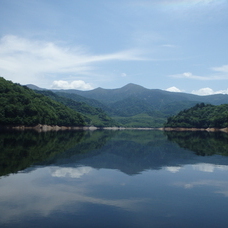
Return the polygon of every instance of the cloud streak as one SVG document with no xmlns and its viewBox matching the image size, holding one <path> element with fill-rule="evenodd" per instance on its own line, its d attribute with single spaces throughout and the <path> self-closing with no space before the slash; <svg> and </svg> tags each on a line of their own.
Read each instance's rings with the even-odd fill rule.
<svg viewBox="0 0 228 228">
<path fill-rule="evenodd" d="M 190 72 L 184 72 L 184 73 L 172 75 L 169 75 L 169 77 L 178 78 L 190 79 L 201 80 L 214 80 L 219 78 L 215 78 L 213 75 L 213 77 L 209 76 L 207 77 L 195 75 Z"/>
<path fill-rule="evenodd" d="M 108 61 L 137 61 L 146 60 L 142 57 L 143 53 L 139 50 L 135 49 L 125 50 L 119 52 L 97 55 L 91 53 L 83 47 L 79 46 L 71 48 L 67 47 L 63 47 L 55 43 L 42 41 L 24 39 L 16 36 L 9 35 L 3 37 L 0 41 L 0 72 L 2 77 L 18 82 L 19 78 L 21 83 L 27 83 L 38 82 L 42 79 L 48 78 L 50 80 L 60 74 L 66 78 L 70 74 L 79 79 L 86 75 L 92 75 L 95 68 L 94 64 L 101 63 Z M 72 81 L 68 86 L 70 87 L 76 84 Z M 53 85 L 59 85 L 56 81 Z M 80 83 L 80 81 L 76 81 L 76 83 Z"/>
<path fill-rule="evenodd" d="M 224 65 L 220 67 L 213 67 L 212 70 L 223 73 L 228 73 L 228 65 Z"/>
<path fill-rule="evenodd" d="M 145 0 L 141 1 L 133 1 L 133 3 L 130 3 L 134 6 L 138 6 L 147 8 L 150 7 L 161 7 L 161 9 L 166 10 L 172 11 L 175 10 L 188 10 L 197 8 L 202 7 L 212 7 L 225 3 L 225 0 L 182 0 L 158 0 L 152 1 Z"/>
<path fill-rule="evenodd" d="M 228 65 L 226 65 L 219 67 L 214 67 L 210 69 L 216 73 L 212 74 L 211 74 L 207 76 L 203 76 L 195 75 L 190 72 L 186 72 L 179 74 L 170 75 L 168 76 L 174 78 L 191 79 L 204 81 L 213 80 L 228 80 Z"/>
</svg>

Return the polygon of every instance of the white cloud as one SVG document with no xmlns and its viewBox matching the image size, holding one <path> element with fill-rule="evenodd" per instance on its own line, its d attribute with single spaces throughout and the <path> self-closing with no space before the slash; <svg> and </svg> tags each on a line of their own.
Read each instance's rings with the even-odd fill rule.
<svg viewBox="0 0 228 228">
<path fill-rule="evenodd" d="M 202 95 L 210 95 L 214 94 L 214 91 L 210 88 L 202 88 L 198 90 L 193 90 L 192 92 L 193 94 Z"/>
<path fill-rule="evenodd" d="M 59 168 L 55 170 L 52 174 L 53 177 L 66 177 L 68 176 L 72 178 L 79 178 L 86 174 L 88 174 L 91 170 L 92 172 L 92 168 L 90 167 L 80 167 L 78 168 Z"/>
<path fill-rule="evenodd" d="M 198 90 L 194 90 L 191 92 L 192 94 L 201 95 L 206 95 L 221 94 L 228 94 L 228 88 L 225 90 L 221 90 L 215 91 L 212 89 L 208 87 L 204 88 L 202 88 Z M 174 86 L 172 87 L 170 87 L 164 90 L 171 92 L 183 92 L 185 91 L 181 90 L 178 88 Z"/>
<path fill-rule="evenodd" d="M 194 90 L 193 89 L 192 94 L 201 95 L 206 95 L 221 94 L 228 94 L 228 89 L 226 90 L 213 91 L 212 89 L 207 87 L 208 88 L 202 88 L 198 90 Z"/>
<path fill-rule="evenodd" d="M 86 83 L 82 80 L 76 80 L 71 82 L 60 80 L 56 81 L 54 81 L 52 85 L 52 88 L 55 89 L 71 89 L 86 90 L 90 90 L 94 88 L 88 83 Z"/>
<path fill-rule="evenodd" d="M 122 78 L 123 77 L 126 77 L 128 75 L 125 73 L 121 73 Z"/>
<path fill-rule="evenodd" d="M 174 86 L 172 87 L 170 87 L 166 89 L 166 91 L 173 92 L 183 92 L 181 90 Z"/>
<path fill-rule="evenodd" d="M 90 53 L 84 48 L 80 46 L 74 47 L 64 47 L 52 42 L 39 41 L 26 39 L 15 36 L 9 35 L 3 37 L 0 41 L 0 69 L 1 75 L 7 79 L 24 84 L 36 82 L 41 83 L 45 80 L 51 81 L 58 76 L 61 75 L 63 80 L 70 74 L 82 80 L 84 76 L 90 77 L 95 74 L 96 74 L 94 64 L 97 63 L 107 61 L 130 61 L 143 60 L 141 51 L 136 49 L 126 50 L 114 53 L 102 54 L 99 55 Z"/>
<path fill-rule="evenodd" d="M 172 166 L 170 167 L 166 167 L 166 170 L 173 173 L 176 173 L 180 171 L 181 167 L 176 167 Z"/>
</svg>

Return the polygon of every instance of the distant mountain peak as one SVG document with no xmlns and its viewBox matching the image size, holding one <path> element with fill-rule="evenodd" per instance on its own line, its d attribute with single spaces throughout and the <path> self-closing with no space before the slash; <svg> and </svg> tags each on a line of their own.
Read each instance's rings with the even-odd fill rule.
<svg viewBox="0 0 228 228">
<path fill-rule="evenodd" d="M 123 88 L 141 88 L 146 89 L 144 87 L 133 83 L 128 83 L 128 84 L 122 87 Z"/>
<path fill-rule="evenodd" d="M 120 91 L 129 92 L 133 92 L 133 93 L 137 92 L 141 92 L 147 90 L 145 87 L 132 83 L 130 83 L 126 85 L 119 89 Z"/>
</svg>

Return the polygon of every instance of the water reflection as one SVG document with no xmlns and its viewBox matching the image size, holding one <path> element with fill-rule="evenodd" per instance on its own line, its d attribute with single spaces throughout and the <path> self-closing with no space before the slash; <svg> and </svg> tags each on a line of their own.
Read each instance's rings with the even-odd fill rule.
<svg viewBox="0 0 228 228">
<path fill-rule="evenodd" d="M 214 155 L 215 154 L 227 156 L 228 154 L 228 135 L 227 133 L 219 132 L 196 132 L 192 131 L 194 132 L 166 132 L 166 134 L 169 140 L 177 143 L 180 147 L 194 151 L 197 155 L 204 156 Z"/>
<path fill-rule="evenodd" d="M 83 166 L 85 167 L 71 168 L 62 168 L 56 167 L 58 168 L 52 168 L 52 176 L 55 177 L 67 177 L 76 178 L 80 178 L 84 175 L 89 173 L 89 172 L 93 170 L 91 167 L 89 167 Z"/>
<path fill-rule="evenodd" d="M 6 175 L 10 173 L 15 173 L 28 167 L 37 162 L 44 161 L 51 158 L 57 154 L 62 152 L 76 144 L 82 140 L 85 132 L 78 132 L 76 135 L 72 132 L 67 132 L 67 134 L 64 132 L 51 132 L 41 133 L 26 131 L 8 131 L 2 132 L 1 130 L 0 135 L 0 175 Z"/>
<path fill-rule="evenodd" d="M 0 132 L 0 176 L 21 171 L 34 165 L 55 165 L 63 167 L 70 167 L 81 163 L 85 166 L 100 169 L 104 168 L 111 169 L 117 169 L 129 175 L 139 174 L 145 170 L 157 170 L 166 167 L 169 171 L 174 173 L 178 171 L 182 165 L 198 163 L 199 162 L 210 163 L 210 157 L 203 158 L 200 156 L 211 155 L 228 155 L 228 135 L 224 133 L 192 132 L 168 132 L 164 133 L 159 131 L 97 131 L 93 132 L 85 131 L 49 132 L 44 133 L 30 132 L 19 132 Z M 62 169 L 62 173 L 66 172 L 70 176 L 70 169 Z M 226 164 L 226 160 L 219 161 L 221 165 Z"/>
<path fill-rule="evenodd" d="M 207 136 L 198 134 L 194 136 L 190 134 L 168 134 L 158 131 L 95 131 L 93 132 L 48 132 L 44 133 L 26 132 L 5 133 L 0 135 L 1 157 L 0 202 L 0 227 L 7 227 L 77 227 L 192 227 L 206 226 L 211 227 L 227 227 L 228 223 L 226 212 L 228 208 L 228 183 L 227 178 L 228 158 L 220 154 L 226 154 L 226 134 L 220 137 L 216 134 Z M 200 142 L 212 145 L 209 154 L 215 156 L 201 156 L 203 152 Z M 200 149 L 194 150 L 198 142 Z"/>
</svg>

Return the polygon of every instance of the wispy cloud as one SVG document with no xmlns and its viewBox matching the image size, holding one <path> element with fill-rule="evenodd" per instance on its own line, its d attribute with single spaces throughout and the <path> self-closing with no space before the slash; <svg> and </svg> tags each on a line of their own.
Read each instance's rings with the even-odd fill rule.
<svg viewBox="0 0 228 228">
<path fill-rule="evenodd" d="M 220 67 L 215 67 L 211 68 L 212 70 L 223 73 L 228 73 L 228 65 L 224 65 Z"/>
<path fill-rule="evenodd" d="M 195 75 L 190 72 L 184 72 L 184 73 L 172 75 L 169 75 L 169 77 L 178 78 L 192 79 L 201 80 L 213 80 L 215 79 L 211 77 L 207 77 Z"/>
<path fill-rule="evenodd" d="M 134 6 L 147 7 L 145 8 L 152 7 L 162 7 L 162 9 L 171 10 L 185 10 L 193 8 L 203 6 L 201 7 L 209 6 L 213 6 L 221 4 L 226 2 L 226 0 L 184 0 L 156 0 L 154 1 L 145 0 L 141 1 L 134 1 L 130 3 Z"/>
<path fill-rule="evenodd" d="M 180 73 L 180 74 L 169 75 L 169 77 L 177 78 L 192 79 L 204 81 L 205 80 L 227 80 L 228 78 L 228 65 L 226 65 L 219 67 L 214 67 L 210 69 L 215 72 L 206 76 L 194 75 L 193 73 L 189 72 Z"/>
<path fill-rule="evenodd" d="M 121 73 L 122 78 L 123 77 L 126 77 L 128 75 L 125 73 Z"/>
<path fill-rule="evenodd" d="M 161 47 L 172 48 L 176 48 L 178 46 L 171 44 L 164 44 L 160 46 L 163 46 Z"/>
<path fill-rule="evenodd" d="M 8 184 L 1 186 L 0 197 L 5 203 L 0 208 L 0 218 L 1 222 L 7 222 L 13 219 L 19 218 L 22 219 L 27 218 L 33 213 L 37 213 L 46 217 L 56 211 L 60 211 L 64 210 L 68 213 L 74 213 L 81 210 L 84 204 L 100 205 L 107 206 L 124 210 L 136 212 L 140 209 L 142 203 L 149 200 L 145 198 L 129 198 L 126 192 L 126 196 L 122 195 L 118 197 L 112 198 L 108 196 L 96 196 L 92 190 L 98 184 L 97 179 L 92 174 L 95 170 L 90 167 L 57 167 L 53 166 L 50 168 L 41 168 L 35 171 L 34 170 L 35 175 L 22 175 L 20 173 L 18 178 L 22 181 L 18 182 L 17 188 L 13 187 L 15 182 L 10 180 Z M 99 184 L 103 182 L 108 187 L 107 179 L 103 173 L 103 175 L 96 174 L 99 180 Z M 67 181 L 67 179 L 76 180 L 84 175 L 88 175 L 89 181 L 79 181 L 77 182 Z M 51 180 L 47 183 L 41 183 L 39 178 L 48 178 Z M 29 185 L 24 189 L 24 180 L 33 182 L 33 185 Z M 64 178 L 64 186 L 60 180 L 60 182 L 56 182 L 56 178 Z M 18 205 L 22 205 L 19 211 L 18 209 Z M 110 182 L 112 188 L 114 183 Z M 12 204 L 6 203 L 8 202 L 12 202 Z M 52 175 L 49 178 L 48 175 Z"/>
<path fill-rule="evenodd" d="M 113 53 L 103 54 L 94 54 L 88 51 L 87 49 L 80 46 L 74 47 L 62 46 L 57 43 L 26 39 L 15 36 L 9 35 L 3 37 L 0 41 L 0 75 L 6 78 L 23 84 L 42 81 L 42 76 L 44 80 L 54 81 L 57 75 L 61 74 L 62 78 L 66 77 L 70 74 L 74 76 L 74 80 L 70 81 L 68 86 L 72 86 L 75 85 L 75 79 L 80 80 L 86 75 L 93 75 L 95 68 L 94 64 L 109 61 L 139 61 L 144 60 L 142 51 L 135 49 L 125 50 Z M 55 85 L 59 86 L 62 82 L 55 83 Z M 76 80 L 76 84 L 80 82 Z M 62 85 L 66 85 L 66 83 Z"/>
</svg>

